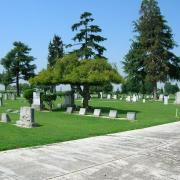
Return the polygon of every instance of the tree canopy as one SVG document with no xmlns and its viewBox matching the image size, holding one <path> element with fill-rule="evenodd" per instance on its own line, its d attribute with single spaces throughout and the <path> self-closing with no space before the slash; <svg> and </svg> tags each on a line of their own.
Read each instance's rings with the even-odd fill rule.
<svg viewBox="0 0 180 180">
<path fill-rule="evenodd" d="M 124 63 L 124 67 L 125 71 L 130 79 L 136 78 L 144 84 L 143 80 L 149 82 L 153 84 L 154 98 L 158 97 L 157 96 L 157 82 L 165 82 L 170 79 L 180 79 L 180 65 L 179 67 L 180 59 L 171 51 L 176 45 L 173 36 L 171 28 L 167 24 L 167 22 L 164 17 L 161 13 L 160 9 L 156 0 L 143 0 L 141 6 L 140 12 L 140 16 L 139 20 L 134 23 L 134 32 L 136 32 L 136 35 L 135 39 L 132 43 L 131 48 L 125 58 Z"/>
<path fill-rule="evenodd" d="M 21 42 L 14 42 L 13 45 L 14 45 L 13 49 L 10 50 L 5 57 L 1 59 L 1 63 L 5 69 L 9 74 L 8 74 L 16 84 L 17 95 L 19 96 L 19 81 L 20 79 L 27 80 L 31 77 L 35 76 L 34 75 L 34 71 L 36 67 L 36 65 L 32 63 L 34 59 L 34 57 L 29 55 L 29 54 L 31 50 L 28 46 Z"/>
<path fill-rule="evenodd" d="M 106 49 L 106 48 L 99 44 L 102 42 L 106 40 L 107 39 L 97 34 L 103 31 L 101 29 L 98 25 L 94 25 L 91 23 L 95 20 L 92 17 L 92 13 L 88 12 L 84 12 L 80 17 L 80 21 L 79 22 L 72 25 L 72 31 L 78 31 L 76 35 L 73 37 L 73 41 L 79 45 L 79 49 L 76 49 L 75 52 L 79 54 L 82 58 L 88 59 L 91 58 L 98 57 L 102 58 L 103 56 L 103 54 Z"/>
<path fill-rule="evenodd" d="M 35 77 L 30 80 L 31 84 L 41 85 L 62 84 L 83 85 L 102 85 L 110 82 L 115 83 L 120 83 L 122 82 L 122 78 L 119 74 L 117 70 L 112 65 L 108 63 L 106 59 L 86 59 L 79 61 L 78 57 L 75 53 L 73 54 L 69 54 L 58 60 L 54 69 L 49 68 L 46 70 L 42 70 L 39 74 L 39 75 Z"/>
</svg>

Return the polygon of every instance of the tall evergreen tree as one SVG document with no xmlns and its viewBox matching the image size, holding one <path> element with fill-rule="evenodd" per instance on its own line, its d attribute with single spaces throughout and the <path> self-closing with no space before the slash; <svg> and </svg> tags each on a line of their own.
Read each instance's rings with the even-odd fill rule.
<svg viewBox="0 0 180 180">
<path fill-rule="evenodd" d="M 103 31 L 101 29 L 100 27 L 96 25 L 92 25 L 92 22 L 95 20 L 92 18 L 92 14 L 89 12 L 85 12 L 80 16 L 80 20 L 79 22 L 72 25 L 72 31 L 78 31 L 78 32 L 73 39 L 73 40 L 78 43 L 75 45 L 79 45 L 79 49 L 76 49 L 75 52 L 77 53 L 81 60 L 84 59 L 100 58 L 104 58 L 103 56 L 104 50 L 105 52 L 106 48 L 99 44 L 107 39 L 97 34 Z M 88 102 L 90 98 L 90 86 L 87 84 L 82 85 L 84 86 L 77 86 L 77 89 L 83 98 L 83 107 L 88 107 Z M 72 87 L 73 89 L 75 88 L 73 87 Z"/>
<path fill-rule="evenodd" d="M 62 58 L 64 53 L 63 42 L 61 39 L 62 38 L 56 35 L 54 35 L 52 42 L 50 41 L 48 49 L 49 50 L 48 57 L 48 67 L 52 67 L 53 69 L 54 65 L 55 67 L 56 61 L 58 58 Z"/>
<path fill-rule="evenodd" d="M 137 34 L 135 42 L 136 41 L 139 47 L 138 50 L 142 52 L 136 60 L 138 66 L 142 66 L 144 72 L 144 79 L 151 82 L 154 88 L 153 87 L 154 98 L 157 99 L 157 82 L 164 82 L 169 79 L 180 79 L 180 68 L 179 64 L 180 60 L 171 50 L 176 46 L 173 36 L 171 28 L 167 24 L 167 22 L 164 17 L 161 13 L 156 0 L 143 0 L 141 6 L 140 12 L 140 16 L 139 20 L 135 24 L 134 30 Z M 134 65 L 134 61 L 130 58 L 126 58 L 125 61 L 125 69 L 127 69 L 127 64 L 131 64 Z M 136 51 L 133 46 L 133 51 L 136 52 Z"/>
<path fill-rule="evenodd" d="M 101 28 L 99 26 L 90 24 L 95 20 L 92 18 L 92 14 L 89 12 L 84 12 L 80 17 L 80 22 L 76 23 L 72 26 L 72 31 L 79 31 L 75 36 L 73 39 L 76 43 L 77 41 L 80 48 L 75 52 L 78 52 L 81 57 L 86 59 L 91 58 L 98 57 L 102 58 L 103 56 L 104 51 L 106 50 L 105 47 L 101 46 L 99 43 L 104 41 L 107 39 L 97 34 L 98 33 L 102 32 Z"/>
<path fill-rule="evenodd" d="M 19 96 L 20 95 L 19 82 L 20 79 L 27 80 L 29 80 L 29 78 L 34 76 L 34 71 L 36 67 L 36 65 L 35 64 L 31 64 L 34 59 L 34 57 L 29 55 L 29 54 L 31 50 L 28 46 L 21 42 L 14 42 L 13 45 L 14 45 L 13 49 L 8 52 L 6 56 L 1 60 L 1 63 L 4 67 L 7 72 L 9 72 L 10 77 L 8 78 L 12 78 L 13 82 L 17 83 L 16 84 L 17 95 Z"/>
</svg>

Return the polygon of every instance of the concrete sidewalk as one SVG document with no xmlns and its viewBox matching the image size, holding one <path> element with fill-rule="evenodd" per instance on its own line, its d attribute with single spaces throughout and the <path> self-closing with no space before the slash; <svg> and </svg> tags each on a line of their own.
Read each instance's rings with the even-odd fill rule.
<svg viewBox="0 0 180 180">
<path fill-rule="evenodd" d="M 0 180 L 39 180 L 43 179 L 82 180 L 110 180 L 114 179 L 125 180 L 180 180 L 180 122 L 169 124 L 138 130 L 96 137 L 89 138 L 44 146 L 33 148 L 27 148 L 0 152 Z"/>
</svg>

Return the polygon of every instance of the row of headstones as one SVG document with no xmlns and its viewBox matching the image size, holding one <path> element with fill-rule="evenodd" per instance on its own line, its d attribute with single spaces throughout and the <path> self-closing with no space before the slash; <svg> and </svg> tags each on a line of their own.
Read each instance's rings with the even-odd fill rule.
<svg viewBox="0 0 180 180">
<path fill-rule="evenodd" d="M 127 120 L 135 120 L 136 118 L 136 113 L 134 112 L 127 112 Z M 112 118 L 116 118 L 118 117 L 118 113 L 117 110 L 110 110 L 109 112 L 109 116 L 107 117 Z M 101 115 L 101 109 L 94 109 L 93 116 L 98 117 L 102 116 Z M 80 108 L 79 113 L 79 115 L 86 115 L 87 113 L 87 109 L 85 108 Z M 73 107 L 67 107 L 67 108 L 66 112 L 71 114 L 72 112 L 73 114 Z"/>
<path fill-rule="evenodd" d="M 141 98 L 142 100 L 142 96 L 140 95 L 135 95 L 131 96 L 127 96 L 126 98 L 126 102 L 136 102 L 140 100 Z M 143 99 L 143 102 L 145 102 L 145 99 Z"/>
<path fill-rule="evenodd" d="M 20 127 L 29 128 L 35 127 L 36 123 L 35 124 L 34 112 L 35 112 L 33 108 L 29 107 L 21 107 L 20 110 L 20 118 L 17 122 L 16 120 L 16 125 Z M 2 113 L 1 116 L 1 122 L 8 123 L 11 121 L 11 120 L 8 114 L 4 113 Z"/>
<path fill-rule="evenodd" d="M 0 99 L 8 100 L 8 99 L 12 100 L 16 100 L 16 93 L 0 93 Z"/>
<path fill-rule="evenodd" d="M 16 100 L 16 94 L 11 94 L 13 93 L 9 94 L 5 93 L 5 94 L 0 93 L 0 107 L 2 107 L 4 103 L 3 101 L 6 100 L 11 99 L 12 100 Z"/>
</svg>

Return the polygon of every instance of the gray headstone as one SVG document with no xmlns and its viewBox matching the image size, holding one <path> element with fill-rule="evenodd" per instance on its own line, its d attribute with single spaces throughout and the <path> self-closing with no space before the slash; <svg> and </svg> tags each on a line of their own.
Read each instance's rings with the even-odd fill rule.
<svg viewBox="0 0 180 180">
<path fill-rule="evenodd" d="M 7 123 L 11 121 L 9 115 L 5 113 L 2 113 L 1 118 L 1 122 Z"/>
<path fill-rule="evenodd" d="M 11 100 L 16 100 L 16 96 L 13 92 L 11 95 Z"/>
<path fill-rule="evenodd" d="M 33 102 L 32 107 L 36 109 L 40 110 L 41 104 L 40 96 L 40 92 L 33 92 Z"/>
<path fill-rule="evenodd" d="M 79 115 L 85 115 L 86 113 L 86 108 L 80 108 Z"/>
<path fill-rule="evenodd" d="M 78 94 L 76 92 L 74 95 L 75 100 L 76 99 L 78 99 Z"/>
<path fill-rule="evenodd" d="M 117 118 L 117 110 L 110 110 L 109 115 L 110 118 Z"/>
<path fill-rule="evenodd" d="M 131 102 L 131 97 L 129 96 L 127 96 L 126 99 L 127 102 Z"/>
<path fill-rule="evenodd" d="M 164 96 L 164 105 L 168 105 L 168 96 Z"/>
<path fill-rule="evenodd" d="M 100 92 L 100 98 L 103 99 L 103 92 Z"/>
<path fill-rule="evenodd" d="M 176 94 L 176 98 L 175 103 L 179 105 L 180 103 L 180 92 L 177 92 Z"/>
<path fill-rule="evenodd" d="M 107 97 L 107 99 L 111 99 L 111 94 L 108 94 Z"/>
<path fill-rule="evenodd" d="M 159 99 L 159 101 L 163 101 L 164 95 L 162 94 L 160 94 Z"/>
<path fill-rule="evenodd" d="M 65 95 L 64 98 L 64 104 L 61 106 L 66 107 L 68 107 L 73 105 L 72 102 L 72 96 L 70 95 Z"/>
<path fill-rule="evenodd" d="M 113 95 L 113 99 L 117 100 L 117 95 Z"/>
<path fill-rule="evenodd" d="M 4 95 L 4 100 L 8 100 L 8 94 L 6 92 Z"/>
<path fill-rule="evenodd" d="M 137 102 L 137 96 L 135 95 L 133 95 L 132 100 L 132 102 Z"/>
<path fill-rule="evenodd" d="M 99 117 L 101 114 L 101 109 L 94 109 L 94 111 L 93 115 Z"/>
<path fill-rule="evenodd" d="M 127 115 L 127 119 L 130 120 L 135 120 L 136 118 L 136 113 L 134 112 L 128 112 Z"/>
<path fill-rule="evenodd" d="M 20 120 L 16 122 L 16 125 L 22 127 L 27 128 L 31 128 L 35 126 L 34 111 L 34 109 L 30 107 L 21 107 L 20 112 Z"/>
<path fill-rule="evenodd" d="M 71 114 L 73 111 L 73 107 L 67 107 L 67 108 L 66 112 Z"/>
</svg>

